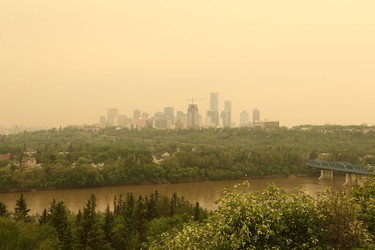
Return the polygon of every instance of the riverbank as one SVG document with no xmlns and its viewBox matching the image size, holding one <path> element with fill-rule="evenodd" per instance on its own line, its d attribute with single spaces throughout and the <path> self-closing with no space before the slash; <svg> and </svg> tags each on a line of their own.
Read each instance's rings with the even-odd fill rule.
<svg viewBox="0 0 375 250">
<path fill-rule="evenodd" d="M 208 182 L 226 181 L 241 180 L 262 179 L 281 178 L 310 177 L 319 176 L 318 170 L 309 170 L 304 173 L 295 174 L 291 175 L 283 175 L 261 176 L 246 176 L 238 178 L 216 179 L 199 179 L 201 178 L 196 179 L 176 181 L 171 182 L 166 180 L 157 182 L 153 182 L 131 183 L 126 183 L 110 185 L 104 185 L 82 186 L 75 186 L 57 187 L 35 188 L 14 189 L 8 190 L 0 190 L 0 194 L 3 193 L 11 193 L 34 192 L 42 191 L 57 190 L 64 190 L 79 189 L 96 188 L 111 187 L 124 186 L 145 185 L 149 185 L 174 184 L 185 183 Z"/>
</svg>

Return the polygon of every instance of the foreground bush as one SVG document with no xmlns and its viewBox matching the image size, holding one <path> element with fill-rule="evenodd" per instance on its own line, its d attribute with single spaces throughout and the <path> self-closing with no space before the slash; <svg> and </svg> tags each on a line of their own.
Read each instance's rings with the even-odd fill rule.
<svg viewBox="0 0 375 250">
<path fill-rule="evenodd" d="M 371 248 L 371 237 L 361 221 L 356 218 L 357 206 L 353 204 L 347 195 L 335 194 L 328 190 L 316 199 L 304 192 L 296 194 L 288 194 L 274 186 L 270 186 L 263 192 L 251 192 L 248 183 L 238 186 L 232 191 L 227 190 L 219 201 L 219 207 L 205 223 L 194 223 L 184 227 L 182 231 L 172 234 L 165 234 L 161 241 L 153 242 L 148 248 L 153 249 L 325 249 L 329 248 L 342 249 L 350 249 L 358 247 Z"/>
</svg>

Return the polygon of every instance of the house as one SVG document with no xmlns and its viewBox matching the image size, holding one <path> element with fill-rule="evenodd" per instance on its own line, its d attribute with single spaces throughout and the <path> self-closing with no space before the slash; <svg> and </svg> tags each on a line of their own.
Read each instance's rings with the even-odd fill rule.
<svg viewBox="0 0 375 250">
<path fill-rule="evenodd" d="M 21 161 L 21 166 L 27 168 L 34 168 L 38 165 L 37 164 L 35 157 L 34 157 L 26 156 L 28 157 L 23 157 Z"/>
<path fill-rule="evenodd" d="M 2 154 L 0 155 L 0 159 L 6 160 L 10 160 L 12 158 L 12 154 L 8 153 L 6 154 Z"/>
</svg>

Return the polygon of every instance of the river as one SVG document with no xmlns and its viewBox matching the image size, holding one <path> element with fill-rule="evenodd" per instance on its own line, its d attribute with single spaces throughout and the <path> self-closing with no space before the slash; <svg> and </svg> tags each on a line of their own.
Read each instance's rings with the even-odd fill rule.
<svg viewBox="0 0 375 250">
<path fill-rule="evenodd" d="M 23 192 L 26 201 L 31 214 L 41 214 L 45 207 L 48 209 L 53 199 L 57 201 L 63 201 L 71 211 L 76 212 L 84 207 L 91 194 L 95 194 L 97 199 L 97 210 L 104 211 L 108 203 L 112 209 L 113 197 L 122 194 L 124 196 L 129 192 L 133 192 L 136 198 L 140 195 L 149 195 L 157 189 L 160 194 L 164 194 L 169 196 L 175 192 L 179 195 L 183 196 L 192 203 L 198 201 L 201 206 L 209 210 L 213 210 L 217 208 L 215 202 L 222 193 L 223 189 L 227 188 L 231 189 L 235 185 L 243 182 L 245 180 L 231 180 L 229 181 L 199 182 L 168 184 L 142 185 L 131 185 L 91 188 L 55 190 L 51 190 L 28 192 Z M 297 189 L 302 189 L 313 195 L 318 192 L 323 191 L 325 187 L 330 187 L 334 189 L 341 189 L 345 180 L 345 176 L 335 176 L 333 180 L 318 180 L 317 177 L 299 177 L 291 178 L 285 177 L 277 178 L 255 179 L 249 179 L 250 186 L 254 190 L 260 190 L 265 188 L 267 184 L 272 183 L 288 192 L 292 192 Z M 8 210 L 13 210 L 15 206 L 16 201 L 21 195 L 18 191 L 13 193 L 0 193 L 0 201 L 6 204 Z"/>
</svg>

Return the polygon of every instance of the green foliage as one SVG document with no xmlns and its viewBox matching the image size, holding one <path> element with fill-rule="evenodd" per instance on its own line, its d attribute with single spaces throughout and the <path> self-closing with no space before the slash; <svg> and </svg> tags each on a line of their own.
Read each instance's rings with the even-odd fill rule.
<svg viewBox="0 0 375 250">
<path fill-rule="evenodd" d="M 374 132 L 367 132 L 368 128 L 361 126 L 302 126 L 289 129 L 283 128 L 267 131 L 261 129 L 239 128 L 218 130 L 212 129 L 203 129 L 198 131 L 164 130 L 147 129 L 141 130 L 124 129 L 120 130 L 106 129 L 98 133 L 91 133 L 66 129 L 59 131 L 41 131 L 18 134 L 1 138 L 0 153 L 10 153 L 16 157 L 10 161 L 0 161 L 0 191 L 19 189 L 34 189 L 76 187 L 87 187 L 108 185 L 177 182 L 199 180 L 209 180 L 236 179 L 245 177 L 282 176 L 294 174 L 308 174 L 305 163 L 308 158 L 324 158 L 355 163 L 370 163 L 375 161 Z M 39 167 L 19 171 L 19 163 L 23 155 L 25 142 L 27 142 L 27 150 L 33 150 Z M 162 157 L 165 152 L 169 152 L 169 157 Z"/>
<path fill-rule="evenodd" d="M 359 218 L 365 223 L 370 233 L 371 231 L 373 236 L 375 239 L 375 175 L 373 174 L 366 179 L 362 184 L 353 188 L 353 199 L 356 204 L 359 204 Z"/>
<path fill-rule="evenodd" d="M 6 205 L 2 202 L 0 202 L 0 217 L 3 216 L 1 217 L 5 217 L 9 216 L 9 211 L 7 209 Z"/>
<path fill-rule="evenodd" d="M 25 198 L 24 200 L 23 194 L 21 194 L 19 199 L 16 202 L 16 206 L 14 209 L 14 218 L 18 221 L 22 221 L 26 222 L 31 220 L 30 216 L 29 215 L 30 209 L 27 208 L 27 204 Z"/>
<path fill-rule="evenodd" d="M 219 208 L 208 215 L 207 211 L 202 209 L 196 201 L 195 206 L 175 193 L 168 197 L 160 194 L 156 191 L 148 196 L 140 196 L 136 199 L 132 193 L 113 199 L 113 212 L 108 205 L 104 213 L 96 212 L 96 199 L 94 195 L 89 198 L 85 206 L 75 215 L 70 213 L 63 203 L 53 200 L 49 209 L 45 209 L 37 221 L 31 217 L 27 220 L 16 217 L 0 217 L 0 249 L 375 249 L 372 227 L 374 210 L 373 203 L 373 176 L 361 186 L 357 187 L 350 193 L 332 192 L 328 190 L 314 197 L 302 191 L 290 194 L 272 185 L 263 191 L 253 192 L 248 183 L 236 186 L 234 190 L 225 190 L 223 195 L 218 201 Z M 18 202 L 18 212 L 28 210 L 22 194 Z"/>
<path fill-rule="evenodd" d="M 302 191 L 297 194 L 288 194 L 272 185 L 263 192 L 251 192 L 247 183 L 236 187 L 234 191 L 225 191 L 224 195 L 218 200 L 219 208 L 208 219 L 206 223 L 191 223 L 178 232 L 171 232 L 154 241 L 149 245 L 149 249 L 313 249 L 329 248 L 346 249 L 351 249 L 355 247 L 362 247 L 367 248 L 371 247 L 371 240 L 367 231 L 359 220 L 354 217 L 356 211 L 347 196 L 335 195 L 329 192 L 322 194 L 317 200 Z"/>
<path fill-rule="evenodd" d="M 318 209 L 322 214 L 324 219 L 322 228 L 325 230 L 322 239 L 322 243 L 328 247 L 333 247 L 336 249 L 352 249 L 358 247 L 365 246 L 371 242 L 371 236 L 364 225 L 363 222 L 358 219 L 358 205 L 350 198 L 346 192 L 333 192 L 328 189 L 323 193 L 319 194 L 317 199 Z"/>
<path fill-rule="evenodd" d="M 54 199 L 49 210 L 48 214 L 43 213 L 42 218 L 40 221 L 46 220 L 48 224 L 52 226 L 56 231 L 58 236 L 60 248 L 65 250 L 66 249 L 71 249 L 71 243 L 72 245 L 71 239 L 72 237 L 71 226 L 68 219 L 68 210 L 62 201 L 56 203 L 56 202 Z"/>
<path fill-rule="evenodd" d="M 105 237 L 104 232 L 101 226 L 100 218 L 96 211 L 96 198 L 93 194 L 87 202 L 86 205 L 83 209 L 82 215 L 80 219 L 76 224 L 77 228 L 78 235 L 76 235 L 78 242 L 77 247 L 80 249 L 105 249 L 105 243 L 104 241 Z"/>
<path fill-rule="evenodd" d="M 0 249 L 13 249 L 17 250 L 30 249 L 58 249 L 58 240 L 53 228 L 47 225 L 40 226 L 40 227 L 32 223 L 17 222 L 8 218 L 0 217 Z"/>
</svg>

